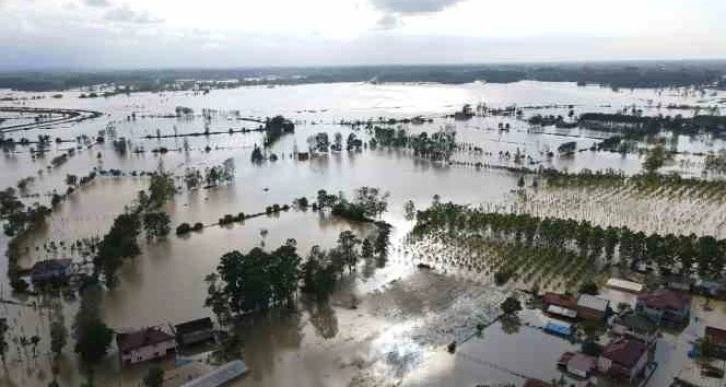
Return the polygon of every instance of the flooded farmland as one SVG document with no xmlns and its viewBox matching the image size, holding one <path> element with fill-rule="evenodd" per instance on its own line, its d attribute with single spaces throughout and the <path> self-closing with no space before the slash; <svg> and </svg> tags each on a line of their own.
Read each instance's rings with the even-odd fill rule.
<svg viewBox="0 0 726 387">
<path fill-rule="evenodd" d="M 0 186 L 17 188 L 19 181 L 31 177 L 18 191 L 23 203 L 51 205 L 56 195 L 65 194 L 45 223 L 20 240 L 18 265 L 24 270 L 43 260 L 69 258 L 80 273 L 92 273 L 96 250 L 83 248 L 103 239 L 118 216 L 139 202 L 139 192 L 148 188 L 152 171 L 171 173 L 178 190 L 160 209 L 168 214 L 172 230 L 183 223 L 203 223 L 201 231 L 149 241 L 139 235 L 140 252 L 118 270 L 118 287 L 104 291 L 99 315 L 115 331 L 176 323 L 214 315 L 205 304 L 209 289 L 204 277 L 215 271 L 223 254 L 236 250 L 244 253 L 258 246 L 272 251 L 293 238 L 300 255 L 306 256 L 313 246 L 334 249 L 342 231 L 351 231 L 362 240 L 377 233 L 373 223 L 351 221 L 328 212 L 292 205 L 300 196 L 314 202 L 319 190 L 352 198 L 359 187 L 377 187 L 388 194 L 386 211 L 376 217 L 392 226 L 385 263 L 365 263 L 344 271 L 327 303 L 317 303 L 297 294 L 295 305 L 241 318 L 232 330 L 241 338 L 241 357 L 251 372 L 235 386 L 410 386 L 523 384 L 527 377 L 547 380 L 566 378 L 556 364 L 562 352 L 577 350 L 579 343 L 542 332 L 548 318 L 533 306 L 522 311 L 524 324 L 513 330 L 499 319 L 501 302 L 516 293 L 524 304 L 533 283 L 524 277 L 535 270 L 535 253 L 518 278 L 504 285 L 495 283 L 496 268 L 507 267 L 496 245 L 478 250 L 442 233 L 440 239 L 412 242 L 410 235 L 417 221 L 405 213 L 408 200 L 420 211 L 436 203 L 451 202 L 475 208 L 589 222 L 601 226 L 626 227 L 647 233 L 712 235 L 724 238 L 723 196 L 696 198 L 686 188 L 672 195 L 636 192 L 626 187 L 600 189 L 531 187 L 535 179 L 544 186 L 545 178 L 527 172 L 526 187 L 517 187 L 525 169 L 550 168 L 567 172 L 617 170 L 628 176 L 641 172 L 644 156 L 638 152 L 616 153 L 589 149 L 611 133 L 584 128 L 533 127 L 526 119 L 535 114 L 564 116 L 589 112 L 614 113 L 637 106 L 644 115 L 672 114 L 659 106 L 674 104 L 724 107 L 724 92 L 703 94 L 684 89 L 618 91 L 592 86 L 524 81 L 510 84 L 473 83 L 461 85 L 344 83 L 214 90 L 206 94 L 191 92 L 135 93 L 105 98 L 79 98 L 81 91 L 64 92 L 63 98 L 21 99 L 31 94 L 0 90 L 0 95 L 20 99 L 0 106 L 95 110 L 102 116 L 81 121 L 42 124 L 2 133 L 18 145 L 0 157 Z M 52 378 L 48 312 L 39 297 L 18 295 L 2 280 L 2 316 L 10 321 L 9 337 L 39 336 L 35 346 L 12 343 L 0 385 L 45 386 Z M 352 121 L 401 119 L 425 117 L 421 124 L 395 122 L 391 125 L 411 135 L 452 130 L 459 145 L 447 161 L 421 158 L 410 149 L 368 145 L 375 132 L 346 124 Z M 722 150 L 723 140 L 706 135 L 690 136 L 669 136 L 675 157 L 660 170 L 701 177 L 706 152 Z M 649 385 L 659 386 L 672 381 L 673 373 L 694 362 L 685 355 L 701 328 L 694 318 L 684 336 L 665 335 L 656 355 L 659 365 Z M 136 386 L 149 365 L 121 367 L 115 343 L 95 370 L 98 385 Z M 361 151 L 340 151 L 300 158 L 297 153 L 308 151 L 310 137 L 322 132 L 347 138 L 353 133 L 367 143 Z M 265 149 L 266 162 L 251 163 L 252 153 L 266 140 L 263 132 L 251 131 L 276 114 L 295 122 L 295 130 Z M 219 166 L 231 159 L 235 175 L 222 185 L 190 189 L 184 184 L 187 169 Z M 69 342 L 58 362 L 58 383 L 79 386 L 86 378 Z M 477 114 L 464 121 L 448 117 L 467 104 L 492 108 L 521 107 L 524 117 Z M 566 291 L 578 290 L 553 268 L 541 276 L 541 290 Z M 1 112 L 0 128 L 37 122 L 33 113 Z M 77 294 L 62 299 L 62 314 L 70 330 L 79 305 Z M 94 173 L 95 179 L 67 193 L 68 175 L 83 177 Z M 582 279 L 599 279 L 598 267 L 582 259 Z M 578 150 L 569 156 L 547 155 L 573 140 Z M 217 224 L 226 214 L 256 214 L 228 225 Z M 38 135 L 52 137 L 44 153 L 36 154 Z M 196 114 L 179 118 L 174 112 L 178 105 L 192 109 Z M 576 261 L 556 260 L 562 272 Z M 275 204 L 292 206 L 287 210 L 265 211 Z M 170 371 L 176 363 L 168 358 L 162 365 Z M 117 141 L 125 142 L 126 152 L 118 151 Z M 10 237 L 0 239 L 4 253 Z M 72 151 L 64 162 L 54 160 Z M 453 354 L 446 346 L 459 343 Z M 0 260 L 3 274 L 9 263 Z"/>
</svg>

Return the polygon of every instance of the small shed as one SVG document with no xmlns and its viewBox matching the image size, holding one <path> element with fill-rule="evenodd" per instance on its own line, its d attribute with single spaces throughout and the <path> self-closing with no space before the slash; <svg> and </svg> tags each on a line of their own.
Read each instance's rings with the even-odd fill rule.
<svg viewBox="0 0 726 387">
<path fill-rule="evenodd" d="M 572 328 L 571 324 L 559 321 L 550 321 L 545 326 L 544 330 L 549 333 L 562 336 L 570 336 L 572 333 Z"/>
<path fill-rule="evenodd" d="M 573 319 L 577 317 L 577 312 L 574 310 L 562 307 L 555 305 L 550 305 L 547 309 L 547 313 L 548 313 L 565 317 Z"/>
<path fill-rule="evenodd" d="M 642 284 L 635 282 L 619 279 L 611 278 L 607 281 L 606 285 L 611 288 L 619 290 L 638 294 L 643 291 L 644 287 Z"/>
<path fill-rule="evenodd" d="M 221 366 L 212 372 L 184 384 L 182 387 L 217 387 L 226 385 L 232 381 L 242 377 L 248 372 L 248 370 L 244 362 L 240 360 L 235 360 Z"/>
</svg>

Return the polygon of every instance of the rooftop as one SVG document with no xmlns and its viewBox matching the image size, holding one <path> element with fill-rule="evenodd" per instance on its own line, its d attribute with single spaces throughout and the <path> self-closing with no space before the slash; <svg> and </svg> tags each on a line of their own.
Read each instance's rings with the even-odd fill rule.
<svg viewBox="0 0 726 387">
<path fill-rule="evenodd" d="M 688 295 L 673 291 L 664 289 L 660 289 L 650 293 L 644 294 L 638 297 L 638 303 L 642 303 L 650 308 L 660 309 L 669 308 L 679 310 L 691 304 L 691 297 Z"/>
<path fill-rule="evenodd" d="M 202 330 L 209 330 L 213 329 L 213 324 L 211 318 L 207 317 L 202 318 L 175 325 L 176 333 L 182 335 L 187 333 L 194 332 Z"/>
<path fill-rule="evenodd" d="M 601 355 L 601 356 L 627 368 L 632 368 L 646 351 L 647 349 L 646 345 L 640 341 L 627 339 L 619 339 L 612 342 L 605 347 Z"/>
<path fill-rule="evenodd" d="M 567 308 L 572 308 L 576 306 L 577 300 L 573 296 L 549 292 L 542 297 L 542 302 L 549 305 L 555 305 Z"/>
<path fill-rule="evenodd" d="M 116 340 L 119 351 L 123 352 L 161 343 L 170 340 L 174 340 L 173 336 L 163 331 L 157 327 L 150 327 L 136 331 L 124 333 L 117 333 Z"/>
<path fill-rule="evenodd" d="M 583 294 L 579 296 L 577 301 L 577 305 L 583 307 L 603 312 L 606 312 L 609 304 L 609 300 L 587 294 Z"/>
<path fill-rule="evenodd" d="M 726 330 L 709 326 L 705 327 L 705 336 L 711 343 L 722 345 L 726 344 Z"/>
<path fill-rule="evenodd" d="M 624 290 L 636 293 L 642 292 L 644 286 L 639 283 L 625 280 L 614 278 L 610 278 L 607 282 L 607 286 L 613 288 Z"/>
<path fill-rule="evenodd" d="M 583 371 L 589 373 L 595 366 L 596 362 L 596 358 L 591 356 L 586 355 L 582 353 L 578 352 L 567 362 L 567 367 L 580 371 Z"/>
</svg>

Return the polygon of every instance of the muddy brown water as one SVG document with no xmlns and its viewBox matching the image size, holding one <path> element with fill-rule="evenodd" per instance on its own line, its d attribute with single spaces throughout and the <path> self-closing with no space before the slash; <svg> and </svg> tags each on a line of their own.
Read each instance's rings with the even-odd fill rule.
<svg viewBox="0 0 726 387">
<path fill-rule="evenodd" d="M 241 111 L 242 116 L 263 117 L 281 113 L 299 122 L 295 135 L 283 137 L 271 151 L 286 155 L 277 162 L 253 165 L 248 161 L 252 147 L 263 139 L 259 133 L 188 137 L 190 151 L 117 155 L 109 143 L 82 149 L 60 168 L 46 168 L 52 158 L 73 144 L 52 144 L 46 157 L 32 159 L 27 148 L 18 147 L 16 154 L 0 156 L 0 185 L 7 188 L 26 176 L 34 175 L 26 202 L 49 202 L 52 190 L 63 190 L 66 174 L 86 175 L 93 168 L 151 171 L 161 167 L 178 175 L 188 166 L 206 167 L 233 157 L 237 172 L 234 183 L 208 190 L 182 191 L 166 206 L 175 226 L 182 222 L 212 223 L 225 214 L 257 212 L 274 203 L 285 204 L 302 195 L 312 199 L 319 188 L 351 195 L 355 187 L 377 186 L 391 194 L 385 220 L 394 225 L 390 258 L 385 268 L 363 269 L 343 283 L 327 308 L 301 303 L 297 311 L 263 316 L 242 328 L 245 359 L 252 373 L 238 385 L 257 386 L 426 385 L 522 382 L 506 370 L 532 369 L 531 375 L 546 379 L 559 375 L 550 363 L 568 344 L 528 328 L 506 335 L 497 323 L 486 330 L 483 337 L 469 340 L 454 357 L 443 349 L 453 339 L 469 336 L 477 322 L 491 320 L 508 290 L 495 288 L 475 275 L 453 269 L 430 272 L 418 270 L 411 256 L 402 254 L 401 240 L 413 224 L 403 218 L 403 202 L 412 199 L 418 208 L 425 208 L 437 193 L 445 201 L 475 204 L 505 203 L 519 176 L 496 170 L 442 165 L 414 159 L 408 152 L 381 149 L 354 154 L 345 152 L 298 163 L 288 157 L 295 147 L 305 150 L 307 136 L 320 131 L 350 133 L 350 129 L 334 124 L 344 118 L 434 116 L 434 124 L 407 127 L 411 132 L 435 130 L 446 124 L 456 126 L 458 140 L 481 146 L 492 156 L 478 156 L 462 152 L 453 156 L 458 161 L 513 165 L 497 156 L 499 151 L 523 151 L 540 161 L 544 152 L 572 139 L 585 148 L 603 134 L 549 129 L 541 133 L 530 132 L 525 124 L 508 118 L 478 118 L 462 123 L 440 117 L 467 103 L 487 102 L 490 106 L 560 104 L 574 104 L 576 111 L 613 111 L 634 103 L 698 103 L 701 97 L 648 90 L 615 93 L 606 89 L 553 83 L 521 82 L 509 85 L 375 85 L 357 84 L 309 85 L 271 89 L 254 87 L 217 91 L 202 97 L 184 93 L 138 94 L 107 99 L 79 100 L 72 91 L 64 98 L 27 101 L 29 105 L 100 110 L 107 116 L 73 125 L 61 125 L 49 131 L 30 130 L 12 135 L 35 139 L 39 133 L 71 139 L 82 134 L 94 136 L 111 122 L 117 134 L 132 140 L 132 147 L 182 149 L 183 139 L 144 139 L 149 135 L 199 131 L 205 127 L 201 118 L 190 120 L 148 118 L 126 121 L 127 114 L 169 114 L 177 106 Z M 120 288 L 105 293 L 102 310 L 106 322 L 115 329 L 174 323 L 211 315 L 203 305 L 205 295 L 204 276 L 214 270 L 221 255 L 233 249 L 245 251 L 262 243 L 272 248 L 293 237 L 304 255 L 312 245 L 333 246 L 341 230 L 351 229 L 362 235 L 370 229 L 310 212 L 292 210 L 272 217 L 264 216 L 227 227 L 212 226 L 199 233 L 155 243 L 142 242 L 142 255 L 123 265 Z M 28 253 L 20 263 L 29 266 L 36 260 L 69 255 L 69 250 L 47 251 L 43 245 L 104 235 L 113 220 L 148 182 L 142 177 L 103 178 L 77 191 L 56 209 L 48 224 L 27 241 Z M 0 385 L 43 386 L 50 380 L 47 314 L 40 308 L 2 304 L 0 311 L 11 320 L 11 337 L 40 335 L 36 358 L 30 349 L 11 344 L 8 366 L 0 378 Z M 572 159 L 554 159 L 551 165 L 568 169 L 613 167 L 634 173 L 640 169 L 639 157 L 585 152 Z M 146 366 L 120 370 L 113 349 L 97 369 L 99 385 L 136 385 Z M 79 385 L 83 378 L 69 343 L 61 360 L 60 385 Z M 221 114 L 211 120 L 211 131 L 255 126 Z M 720 143 L 681 140 L 685 148 L 718 147 Z M 78 302 L 63 304 L 69 329 Z M 501 121 L 513 126 L 508 134 L 492 129 Z M 567 109 L 549 108 L 536 113 L 566 114 Z M 2 280 L 3 298 L 11 298 L 7 282 Z M 715 104 L 715 96 L 699 103 Z M 8 238 L 2 236 L 0 244 L 4 250 Z M 5 272 L 5 261 L 0 259 L 0 271 Z"/>
</svg>

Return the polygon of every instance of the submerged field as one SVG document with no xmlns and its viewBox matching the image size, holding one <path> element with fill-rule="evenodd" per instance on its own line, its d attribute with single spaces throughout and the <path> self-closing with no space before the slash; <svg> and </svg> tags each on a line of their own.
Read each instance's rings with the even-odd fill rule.
<svg viewBox="0 0 726 387">
<path fill-rule="evenodd" d="M 354 386 L 522 383 L 526 375 L 548 380 L 561 376 L 550 360 L 573 345 L 524 325 L 518 333 L 497 322 L 476 338 L 477 326 L 495 322 L 501 301 L 517 289 L 572 290 L 600 275 L 608 252 L 590 246 L 584 255 L 570 239 L 564 245 L 513 243 L 517 237 L 499 229 L 438 226 L 417 234 L 414 212 L 447 201 L 491 212 L 587 221 L 597 227 L 624 227 L 646 233 L 726 236 L 724 199 L 718 191 L 693 187 L 642 190 L 627 185 L 568 187 L 549 187 L 541 177 L 522 170 L 542 167 L 568 171 L 618 169 L 629 175 L 640 172 L 643 156 L 588 150 L 610 134 L 583 128 L 534 128 L 521 118 L 493 115 L 461 121 L 449 116 L 466 104 L 503 108 L 516 104 L 528 115 L 594 111 L 612 113 L 636 104 L 647 114 L 659 114 L 658 104 L 718 104 L 721 94 L 708 97 L 676 90 L 639 90 L 622 92 L 558 83 L 520 82 L 508 85 L 316 84 L 274 88 L 246 87 L 203 94 L 190 92 L 142 93 L 104 98 L 78 98 L 80 91 L 65 92 L 62 97 L 21 101 L 28 106 L 99 111 L 103 116 L 78 122 L 38 125 L 2 134 L 16 143 L 0 157 L 0 186 L 16 188 L 23 203 L 51 205 L 55 196 L 64 195 L 44 224 L 21 239 L 18 266 L 29 269 L 38 260 L 71 257 L 80 270 L 90 271 L 96 251 L 90 248 L 107 234 L 116 217 L 138 201 L 138 192 L 149 189 L 149 172 L 164 171 L 172 174 L 178 192 L 160 208 L 170 216 L 172 230 L 182 223 L 203 223 L 202 231 L 148 241 L 139 236 L 140 254 L 120 267 L 118 287 L 104 292 L 100 314 L 113 330 L 177 323 L 214 314 L 204 305 L 207 294 L 205 276 L 215 270 L 223 254 L 233 250 L 244 252 L 259 246 L 271 251 L 293 237 L 302 257 L 315 245 L 332 249 L 343 230 L 362 238 L 374 233 L 372 224 L 350 221 L 326 212 L 300 208 L 292 203 L 303 196 L 314 203 L 319 189 L 351 198 L 358 187 L 377 187 L 389 193 L 387 210 L 379 217 L 393 226 L 385 264 L 362 264 L 342 275 L 328 304 L 310 303 L 299 297 L 294 308 L 248 318 L 236 328 L 242 340 L 242 356 L 252 373 L 238 385 Z M 47 309 L 3 304 L 2 315 L 10 320 L 11 349 L 2 383 L 44 387 L 52 378 Z M 410 147 L 369 146 L 375 131 L 342 123 L 357 120 L 402 119 L 423 116 L 426 122 L 391 124 L 408 135 L 431 134 L 443 128 L 456 134 L 456 146 L 449 161 L 422 156 Z M 703 157 L 692 154 L 721 148 L 723 140 L 706 137 L 681 138 L 677 143 L 679 157 L 692 162 L 666 165 L 662 171 L 678 171 L 690 176 L 700 175 Z M 114 346 L 97 368 L 99 385 L 137 385 L 147 366 L 120 368 Z M 266 162 L 251 163 L 253 151 L 266 137 L 256 129 L 264 118 L 279 114 L 294 121 L 296 129 L 265 149 Z M 333 139 L 338 131 L 344 140 L 353 134 L 367 144 L 357 151 L 333 151 L 304 160 L 293 156 L 310 148 L 309 138 L 323 132 Z M 189 187 L 186 180 L 190 168 L 205 172 L 231 160 L 233 176 L 215 187 Z M 60 360 L 59 383 L 78 386 L 84 379 L 70 340 Z M 2 127 L 36 123 L 33 113 L 3 112 Z M 70 328 L 80 301 L 69 298 L 62 301 L 66 325 Z M 14 297 L 8 282 L 2 280 L 2 299 L 28 303 L 39 302 L 34 296 Z M 571 140 L 580 151 L 569 157 L 547 156 Z M 221 226 L 218 219 L 241 213 L 262 215 Z M 81 178 L 93 172 L 98 176 L 87 184 L 69 184 L 69 174 Z M 37 348 L 17 343 L 20 337 L 39 335 Z M 445 350 L 451 341 L 465 342 L 455 357 Z M 541 356 L 523 356 L 515 349 L 532 345 Z M 266 207 L 289 205 L 290 210 L 264 214 Z M 173 114 L 180 105 L 195 112 L 182 118 Z M 49 142 L 39 141 L 38 135 L 51 135 Z M 18 98 L 31 95 L 0 91 Z M 0 259 L 3 276 L 9 262 Z M 524 173 L 526 187 L 517 187 Z M 2 236 L 3 254 L 9 237 Z M 2 105 L 21 106 L 19 100 Z M 496 273 L 507 273 L 503 283 Z"/>
</svg>

